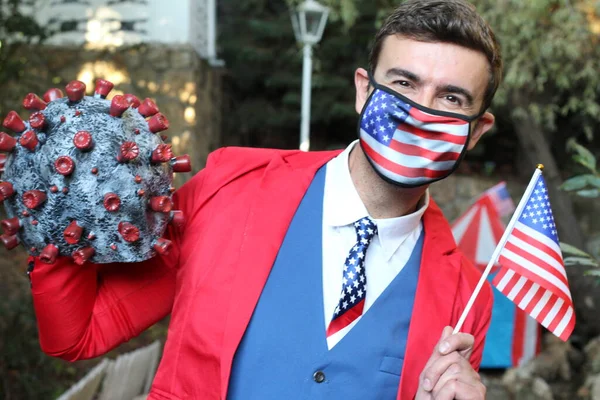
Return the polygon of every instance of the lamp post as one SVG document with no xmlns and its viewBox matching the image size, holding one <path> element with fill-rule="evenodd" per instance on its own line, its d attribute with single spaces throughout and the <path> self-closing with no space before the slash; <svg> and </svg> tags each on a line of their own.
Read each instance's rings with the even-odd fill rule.
<svg viewBox="0 0 600 400">
<path fill-rule="evenodd" d="M 292 23 L 296 39 L 299 43 L 303 44 L 303 68 L 302 91 L 301 127 L 300 134 L 300 150 L 308 152 L 310 145 L 309 131 L 310 125 L 311 84 L 312 64 L 312 46 L 316 44 L 321 40 L 328 16 L 329 12 L 329 8 L 324 6 L 313 0 L 306 0 L 292 12 Z"/>
</svg>

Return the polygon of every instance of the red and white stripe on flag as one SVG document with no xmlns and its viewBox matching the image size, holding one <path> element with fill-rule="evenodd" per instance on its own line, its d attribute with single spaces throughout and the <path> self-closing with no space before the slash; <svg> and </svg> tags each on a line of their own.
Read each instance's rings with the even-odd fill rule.
<svg viewBox="0 0 600 400">
<path fill-rule="evenodd" d="M 522 200 L 526 202 L 501 252 L 498 260 L 501 266 L 500 272 L 493 278 L 493 283 L 497 288 L 520 308 L 529 314 L 555 335 L 566 341 L 573 331 L 575 324 L 575 316 L 569 286 L 545 183 L 541 174 L 529 198 Z"/>
</svg>

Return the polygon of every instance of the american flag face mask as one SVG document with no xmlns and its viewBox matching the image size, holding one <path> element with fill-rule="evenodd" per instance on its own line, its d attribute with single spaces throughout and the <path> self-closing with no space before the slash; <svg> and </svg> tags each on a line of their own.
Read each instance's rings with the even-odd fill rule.
<svg viewBox="0 0 600 400">
<path fill-rule="evenodd" d="M 484 113 L 471 116 L 433 110 L 419 105 L 399 93 L 378 84 L 371 78 L 374 89 L 362 110 L 358 127 L 360 144 L 367 158 L 375 170 L 384 180 L 402 187 L 419 187 L 445 178 L 455 171 L 466 152 L 471 130 L 471 123 Z"/>
</svg>

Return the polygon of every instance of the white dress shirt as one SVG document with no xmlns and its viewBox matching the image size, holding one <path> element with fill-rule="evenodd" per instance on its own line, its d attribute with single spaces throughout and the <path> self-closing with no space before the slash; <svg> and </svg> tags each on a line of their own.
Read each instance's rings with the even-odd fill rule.
<svg viewBox="0 0 600 400">
<path fill-rule="evenodd" d="M 356 243 L 356 233 L 353 223 L 362 218 L 369 215 L 351 179 L 348 162 L 349 153 L 358 141 L 355 141 L 348 146 L 345 151 L 327 163 L 324 191 L 323 216 L 323 271 L 323 293 L 325 320 L 325 330 L 329 324 L 341 296 L 344 263 L 349 251 Z M 365 270 L 367 281 L 367 292 L 363 312 L 363 316 L 379 296 L 405 266 L 422 231 L 421 219 L 429 203 L 429 195 L 427 191 L 416 212 L 400 217 L 384 219 L 374 219 L 379 231 L 368 248 L 365 259 Z M 360 317 L 351 324 L 327 339 L 329 349 L 333 348 L 360 319 Z"/>
</svg>

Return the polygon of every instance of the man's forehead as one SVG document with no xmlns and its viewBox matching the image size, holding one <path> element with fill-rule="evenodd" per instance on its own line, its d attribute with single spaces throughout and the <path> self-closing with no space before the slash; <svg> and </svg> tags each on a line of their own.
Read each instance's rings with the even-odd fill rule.
<svg viewBox="0 0 600 400">
<path fill-rule="evenodd" d="M 428 83 L 443 85 L 450 85 L 463 87 L 472 92 L 476 99 L 483 98 L 489 82 L 491 74 L 489 63 L 483 53 L 459 45 L 442 42 L 429 42 L 419 41 L 398 35 L 390 35 L 384 39 L 375 74 L 379 77 L 392 77 L 400 71 L 408 72 Z"/>
</svg>

